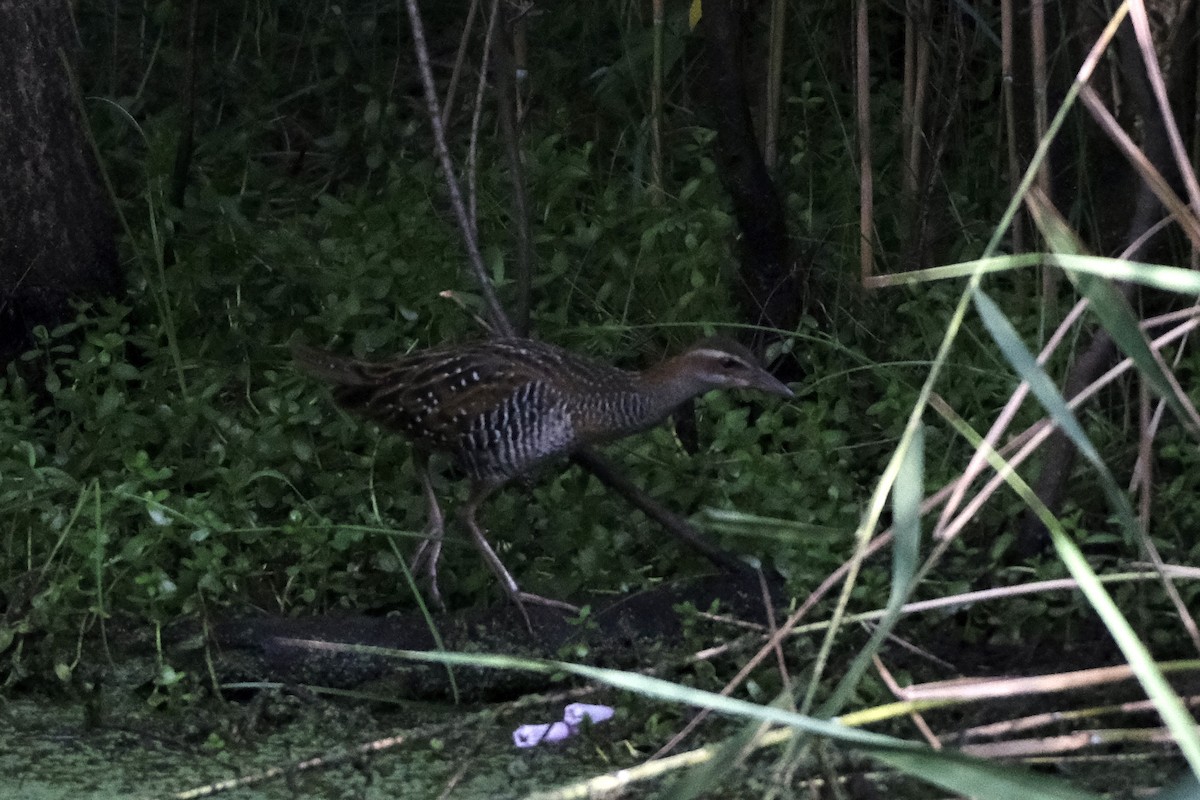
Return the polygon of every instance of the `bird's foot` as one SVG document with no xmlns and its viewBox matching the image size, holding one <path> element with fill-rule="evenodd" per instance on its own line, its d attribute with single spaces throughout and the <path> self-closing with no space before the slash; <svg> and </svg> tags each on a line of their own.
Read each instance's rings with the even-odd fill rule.
<svg viewBox="0 0 1200 800">
<path fill-rule="evenodd" d="M 441 595 L 438 583 L 437 569 L 442 543 L 440 531 L 435 531 L 421 543 L 409 564 L 409 571 L 415 576 L 424 572 L 428 583 L 429 598 L 436 608 L 444 612 L 446 607 Z"/>
<path fill-rule="evenodd" d="M 427 523 L 424 531 L 425 537 L 410 563 L 410 570 L 413 575 L 419 574 L 423 569 L 428 579 L 430 601 L 443 613 L 447 609 L 439 591 L 437 576 L 437 568 L 440 557 L 445 526 L 444 517 L 433 486 L 428 466 L 428 460 L 426 455 L 419 453 L 415 456 L 427 508 Z"/>
<path fill-rule="evenodd" d="M 508 593 L 511 600 L 516 605 L 524 620 L 528 630 L 532 635 L 534 631 L 530 616 L 524 603 L 536 604 L 565 611 L 572 615 L 578 615 L 581 609 L 566 602 L 519 590 L 513 582 Z"/>
<path fill-rule="evenodd" d="M 567 611 L 572 614 L 579 614 L 582 609 L 569 603 L 551 598 L 547 598 L 539 595 L 522 591 L 518 591 L 514 599 L 517 603 L 527 602 Z"/>
</svg>

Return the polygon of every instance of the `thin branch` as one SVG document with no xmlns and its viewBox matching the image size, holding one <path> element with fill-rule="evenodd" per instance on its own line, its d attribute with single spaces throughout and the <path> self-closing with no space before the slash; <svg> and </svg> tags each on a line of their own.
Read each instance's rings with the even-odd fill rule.
<svg viewBox="0 0 1200 800">
<path fill-rule="evenodd" d="M 782 88 L 783 56 L 785 40 L 787 0 L 772 0 L 770 13 L 766 111 L 765 116 L 763 149 L 765 161 L 769 169 L 776 166 L 782 102 Z"/>
<path fill-rule="evenodd" d="M 433 130 L 436 153 L 443 171 L 453 210 L 461 232 L 471 268 L 474 273 L 494 330 L 502 336 L 514 336 L 514 330 L 497 297 L 491 280 L 479 249 L 476 231 L 468 215 L 446 142 L 445 129 L 442 124 L 441 111 L 430 66 L 428 50 L 422 21 L 416 0 L 405 0 L 407 9 L 430 121 Z"/>
<path fill-rule="evenodd" d="M 464 25 L 453 69 L 446 93 L 441 120 L 443 127 L 449 124 L 449 117 L 452 112 L 456 92 L 465 58 L 466 51 L 470 40 L 470 36 L 478 9 L 480 0 L 471 0 L 466 21 Z"/>
<path fill-rule="evenodd" d="M 527 197 L 525 174 L 520 145 L 520 132 L 517 114 L 517 93 L 515 83 L 516 63 L 508 42 L 509 30 L 507 24 L 500 35 L 491 38 L 495 59 L 497 113 L 504 145 L 512 191 L 511 208 L 517 247 L 515 270 L 516 297 L 515 302 L 515 328 L 520 335 L 528 335 L 530 327 L 531 286 L 534 261 L 529 205 Z"/>
<path fill-rule="evenodd" d="M 857 106 L 857 130 L 859 146 L 860 192 L 860 250 L 861 276 L 864 283 L 874 273 L 873 236 L 873 171 L 871 155 L 870 121 L 869 54 L 868 13 L 866 0 L 859 0 L 856 17 L 856 84 Z"/>
<path fill-rule="evenodd" d="M 662 138 L 663 104 L 663 62 L 664 0 L 653 0 L 652 9 L 652 40 L 653 56 L 651 82 L 651 107 L 650 114 L 651 136 L 651 178 L 650 197 L 653 204 L 658 206 L 663 200 L 663 143 Z"/>
<path fill-rule="evenodd" d="M 1000 0 L 1001 26 L 1001 68 L 1003 111 L 1005 122 L 1008 174 L 1010 194 L 1015 194 L 1020 183 L 1022 171 L 1018 154 L 1015 113 L 1013 60 L 1013 0 Z M 1020 253 L 1024 251 L 1024 223 L 1014 220 L 1012 231 L 1013 252 Z"/>
</svg>

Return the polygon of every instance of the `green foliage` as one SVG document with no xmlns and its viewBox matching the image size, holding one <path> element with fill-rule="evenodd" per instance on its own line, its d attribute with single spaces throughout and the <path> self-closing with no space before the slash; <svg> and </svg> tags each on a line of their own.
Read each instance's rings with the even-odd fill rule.
<svg viewBox="0 0 1200 800">
<path fill-rule="evenodd" d="M 116 620 L 134 628 L 254 608 L 290 614 L 409 604 L 396 553 L 407 553 L 425 520 L 406 444 L 333 409 L 322 388 L 293 371 L 284 345 L 295 335 L 365 356 L 478 335 L 469 317 L 440 295 L 448 289 L 471 310 L 479 309 L 422 127 L 382 89 L 393 65 L 381 57 L 380 36 L 392 23 L 300 4 L 294 14 L 270 9 L 222 52 L 223 72 L 202 72 L 197 115 L 202 125 L 184 209 L 164 205 L 181 108 L 166 100 L 180 54 L 148 72 L 144 92 L 113 97 L 140 125 L 98 106 L 93 126 L 134 237 L 124 242 L 132 290 L 117 302 L 82 310 L 78 321 L 42 336 L 39 348 L 9 370 L 1 406 L 0 490 L 10 522 L 0 534 L 5 574 L 17 576 L 29 613 L 0 628 L 5 640 L 33 643 L 34 661 L 74 665 L 82 631 Z M 683 116 L 670 138 L 669 198 L 655 207 L 643 191 L 644 138 L 638 108 L 613 98 L 639 96 L 641 42 L 632 28 L 622 34 L 628 47 L 594 88 L 599 138 L 579 130 L 581 96 L 571 88 L 532 112 L 525 142 L 538 257 L 534 315 L 539 336 L 634 368 L 716 325 L 736 321 L 731 302 L 734 227 L 711 158 L 715 134 Z M 786 406 L 714 394 L 699 406 L 700 453 L 689 457 L 666 429 L 617 445 L 615 453 L 653 494 L 683 513 L 731 507 L 849 532 L 858 518 L 863 492 L 884 459 L 920 368 L 877 366 L 849 308 L 842 308 L 841 344 L 810 327 L 796 352 L 809 377 Z M 557 595 L 634 588 L 697 565 L 650 522 L 581 474 L 555 468 L 529 488 L 511 487 L 486 505 L 485 516 L 505 560 L 529 589 Z M 790 110 L 803 119 L 780 185 L 823 185 L 790 192 L 785 201 L 803 223 L 828 231 L 857 198 L 837 179 L 844 140 L 810 125 L 809 114 L 847 113 L 848 94 L 816 89 L 808 67 Z M 497 144 L 486 142 L 479 163 L 479 226 L 501 296 L 508 294 L 507 172 Z M 760 539 L 737 536 L 724 544 L 758 554 L 806 587 L 844 559 L 845 538 Z M 494 596 L 494 580 L 456 529 L 446 549 L 443 581 L 454 604 Z M 939 332 L 928 305 L 914 303 L 911 317 L 926 327 L 903 339 L 918 363 Z M 855 246 L 849 234 L 827 245 L 831 272 Z M 28 649 L 12 649 L 10 682 L 30 674 Z M 178 22 L 164 5 L 149 24 L 163 32 Z M 451 502 L 463 488 L 443 477 L 438 491 Z M 175 263 L 157 267 L 167 240 Z M 291 36 L 294 24 L 311 29 L 301 40 Z M 301 65 L 332 63 L 331 74 Z"/>
<path fill-rule="evenodd" d="M 38 347 L 0 377 L 0 588 L 8 605 L 0 626 L 3 680 L 70 684 L 109 629 L 151 636 L 173 624 L 259 610 L 290 615 L 412 606 L 399 558 L 410 553 L 426 520 L 407 445 L 335 410 L 322 388 L 292 369 L 285 344 L 293 337 L 367 356 L 481 335 L 469 314 L 481 308 L 452 222 L 414 82 L 402 9 L 302 3 L 241 7 L 227 19 L 202 3 L 197 145 L 183 208 L 166 204 L 183 107 L 178 89 L 186 55 L 170 37 L 181 23 L 175 3 L 156 4 L 149 18 L 103 17 L 98 4 L 84 4 L 79 19 L 90 62 L 84 90 L 119 105 L 90 105 L 94 134 L 132 234 L 121 241 L 131 290 L 113 302 L 82 308 L 76 322 L 39 334 Z M 789 403 L 715 393 L 698 404 L 699 454 L 689 455 L 667 427 L 609 448 L 630 475 L 663 503 L 705 525 L 721 544 L 777 568 L 800 597 L 846 559 L 869 492 L 894 447 L 958 294 L 949 282 L 865 297 L 856 289 L 858 188 L 851 178 L 853 95 L 839 74 L 841 11 L 791 3 L 798 32 L 785 80 L 780 163 L 775 171 L 801 264 L 811 264 L 828 325 L 806 320 L 782 345 L 803 375 Z M 646 25 L 614 11 L 536 15 L 522 139 L 536 253 L 533 315 L 536 335 L 623 366 L 638 367 L 714 328 L 739 322 L 734 304 L 737 229 L 713 164 L 714 132 L 705 125 L 688 68 L 695 51 L 678 7 L 669 23 L 664 203 L 655 206 L 647 195 Z M 707 566 L 578 470 L 556 467 L 489 500 L 482 515 L 504 560 L 528 590 L 558 596 L 631 590 Z M 1004 198 L 994 183 L 998 118 L 980 114 L 976 95 L 954 131 L 939 189 L 955 223 L 931 251 L 940 264 L 976 256 Z M 918 588 L 918 597 L 936 597 L 1026 577 L 1061 577 L 1057 564 L 998 569 L 1022 504 L 1005 495 L 979 514 L 974 530 Z M 935 388 L 977 430 L 988 426 L 1016 383 L 998 350 L 972 319 Z M 1038 596 L 958 611 L 953 621 L 967 645 L 1037 639 L 1086 616 L 1072 598 Z M 502 299 L 512 292 L 510 178 L 500 142 L 484 134 L 477 158 L 479 237 Z M 1167 445 L 1155 518 L 1170 561 L 1197 562 L 1196 448 Z M 451 527 L 442 570 L 443 589 L 453 606 L 495 600 L 495 582 L 461 532 Z M 956 477 L 969 449 L 947 428 L 927 423 L 925 471 L 930 488 Z M 185 702 L 201 680 L 160 659 L 146 673 L 155 703 Z M 895 130 L 876 130 L 877 197 L 899 197 L 901 144 Z M 1036 342 L 1041 329 L 1016 280 L 1000 275 L 991 285 L 1025 342 Z M 1067 518 L 1067 529 L 1090 546 L 1111 547 L 1104 507 L 1082 496 Z M 888 207 L 878 230 L 886 267 L 899 267 L 913 221 L 908 209 Z M 1165 600 L 1125 585 L 1113 592 L 1122 607 L 1136 609 L 1155 644 Z M 434 44 L 452 52 L 460 23 L 453 4 L 424 4 Z M 852 599 L 859 609 L 883 605 L 889 577 L 873 564 L 860 577 Z M 877 119 L 900 119 L 899 88 L 882 66 L 871 107 Z M 448 132 L 461 167 L 468 142 L 470 93 L 461 87 Z M 787 520 L 791 526 L 717 524 L 713 509 Z M 1106 455 L 1129 437 L 1102 420 L 1088 421 Z M 436 487 L 449 506 L 461 500 L 464 488 L 447 471 Z M 716 691 L 724 675 L 708 664 L 685 679 Z M 769 675 L 752 684 L 756 701 L 767 702 L 780 685 Z M 645 726 L 656 741 L 679 720 L 653 717 Z M 1179 587 L 1190 608 L 1200 601 L 1194 582 Z M 882 699 L 882 687 L 865 682 L 859 695 Z M 480 130 L 497 128 L 489 106 Z"/>
</svg>

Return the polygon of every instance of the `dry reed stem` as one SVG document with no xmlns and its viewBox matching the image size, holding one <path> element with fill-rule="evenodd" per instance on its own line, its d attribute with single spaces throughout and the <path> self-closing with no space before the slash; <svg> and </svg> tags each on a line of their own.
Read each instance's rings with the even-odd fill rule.
<svg viewBox="0 0 1200 800">
<path fill-rule="evenodd" d="M 1166 408 L 1166 400 L 1161 398 L 1156 405 L 1154 413 L 1149 425 L 1150 435 L 1155 436 L 1160 425 Z M 1135 462 L 1132 472 L 1132 478 L 1129 488 L 1130 493 L 1139 489 L 1139 479 L 1142 473 L 1141 468 L 1141 461 L 1144 455 L 1139 452 L 1138 461 Z M 1177 369 L 1182 360 L 1188 340 L 1181 341 L 1176 351 L 1172 365 L 1172 372 Z M 1185 309 L 1177 313 L 1183 315 L 1191 315 L 1200 314 L 1200 301 L 1189 309 Z"/>
<path fill-rule="evenodd" d="M 1200 184 L 1188 158 L 1177 123 L 1171 109 L 1164 79 L 1155 51 L 1144 0 L 1129 0 L 1129 15 L 1144 62 L 1148 78 L 1162 117 L 1170 146 L 1178 169 L 1186 187 L 1190 205 L 1196 213 L 1200 215 Z"/>
<path fill-rule="evenodd" d="M 919 21 L 913 25 L 911 42 L 915 52 L 910 58 L 906 52 L 906 67 L 915 64 L 915 73 L 910 83 L 909 76 L 905 75 L 905 88 L 913 93 L 907 99 L 908 116 L 904 120 L 905 167 L 903 189 L 905 197 L 909 203 L 916 200 L 922 169 L 922 148 L 925 143 L 924 126 L 925 109 L 928 97 L 929 71 L 931 56 L 932 20 L 930 0 L 923 0 L 919 15 Z M 906 26 L 906 47 L 910 45 L 909 30 Z M 913 23 L 910 15 L 906 20 L 906 25 Z M 915 11 L 915 5 L 910 4 L 909 12 Z"/>
<path fill-rule="evenodd" d="M 898 610 L 901 616 L 943 609 L 954 610 L 980 603 L 1050 592 L 1079 589 L 1078 582 L 1072 578 L 1059 578 L 988 588 L 907 603 Z M 1098 577 L 1102 584 L 1158 580 L 1163 572 L 1174 579 L 1189 580 L 1200 580 L 1200 567 L 1164 563 L 1161 573 L 1149 562 L 1135 562 L 1127 566 L 1135 572 L 1112 573 Z M 743 645 L 748 637 L 762 638 L 769 635 L 764 626 L 728 617 L 701 613 L 696 616 L 718 624 L 749 631 L 744 637 L 694 653 L 689 662 L 707 660 L 727 653 Z M 870 622 L 882 618 L 886 612 L 883 608 L 847 615 L 843 618 L 845 623 Z M 800 635 L 827 629 L 830 624 L 829 619 L 795 626 L 789 635 Z M 929 654 L 921 652 L 925 658 L 941 662 Z M 910 649 L 915 648 L 900 642 Z"/>
<path fill-rule="evenodd" d="M 1116 120 L 1095 91 L 1089 87 L 1083 87 L 1080 92 L 1080 98 L 1095 121 L 1124 154 L 1161 203 L 1165 206 L 1195 247 L 1200 247 L 1200 220 L 1182 201 L 1159 171 L 1153 165 L 1144 153 L 1133 141 Z"/>
<path fill-rule="evenodd" d="M 1099 729 L 1075 731 L 1069 734 L 1032 739 L 1012 740 L 994 743 L 962 746 L 959 752 L 972 757 L 994 759 L 1005 758 L 1009 759 L 1081 751 L 1131 742 L 1162 744 L 1173 743 L 1174 738 L 1166 728 L 1142 729 L 1120 729 Z"/>
<path fill-rule="evenodd" d="M 1142 487 L 1139 493 L 1139 534 L 1143 547 L 1161 577 L 1163 587 L 1175 608 L 1178 616 L 1196 651 L 1200 655 L 1200 631 L 1172 580 L 1164 571 L 1164 563 L 1150 533 L 1152 492 L 1154 484 L 1152 478 L 1152 454 L 1153 432 L 1151 424 L 1150 399 L 1148 383 L 1144 379 L 1139 381 L 1139 423 L 1138 460 L 1135 464 L 1135 481 L 1139 475 L 1142 481 Z"/>
<path fill-rule="evenodd" d="M 1122 664 L 1111 666 L 1030 676 L 1004 677 L 963 678 L 923 683 L 900 689 L 898 696 L 905 701 L 965 701 L 1060 693 L 1133 680 L 1137 678 L 1131 666 Z M 1164 673 L 1200 673 L 1200 660 L 1163 662 L 1159 666 Z"/>
<path fill-rule="evenodd" d="M 172 800 L 195 800 L 238 789 L 249 787 L 297 773 L 328 767 L 357 760 L 364 756 L 400 746 L 412 739 L 412 735 L 389 737 L 364 744 L 345 752 L 315 757 L 283 766 L 272 767 L 260 772 L 203 785 L 171 795 Z M 444 724 L 438 727 L 449 729 L 451 724 Z"/>
<path fill-rule="evenodd" d="M 909 712 L 910 719 L 932 749 L 937 750 L 943 750 L 943 744 L 928 724 L 919 710 L 915 708 Z M 903 689 L 896 681 L 879 656 L 875 654 L 872 658 L 875 667 L 883 683 L 894 696 L 899 697 Z"/>
<path fill-rule="evenodd" d="M 1048 88 L 1046 35 L 1045 24 L 1045 0 L 1030 0 L 1030 27 L 1032 70 L 1034 98 L 1035 134 L 1039 142 L 1046 136 L 1048 129 L 1048 115 L 1047 94 Z M 1036 185 L 1045 192 L 1049 193 L 1050 183 L 1050 164 L 1048 159 L 1043 159 L 1038 169 Z"/>
<path fill-rule="evenodd" d="M 855 31 L 856 39 L 856 123 L 859 146 L 860 198 L 860 270 L 864 285 L 874 272 L 873 242 L 874 238 L 873 165 L 871 153 L 869 66 L 868 0 L 858 0 Z"/>
<path fill-rule="evenodd" d="M 1052 711 L 973 727 L 955 732 L 955 738 L 963 739 L 993 738 L 1050 726 L 1060 726 L 1065 722 L 1114 714 L 1129 714 L 1152 713 L 1156 711 L 1153 701 L 1147 699 L 1111 705 L 1061 711 Z M 1200 696 L 1190 696 L 1182 699 L 1188 707 L 1200 707 Z"/>
<path fill-rule="evenodd" d="M 908 153 L 913 129 L 912 121 L 913 115 L 913 97 L 915 92 L 916 58 L 916 27 L 915 18 L 917 13 L 916 0 L 905 0 L 904 23 L 904 56 L 901 115 L 901 153 Z"/>
<path fill-rule="evenodd" d="M 1003 112 L 1005 119 L 1005 131 L 1009 188 L 1010 194 L 1015 195 L 1021 182 L 1022 169 L 1017 148 L 1016 131 L 1013 64 L 1013 0 L 1001 0 L 1000 5 L 1001 29 L 1001 72 Z M 1019 253 L 1025 250 L 1024 235 L 1025 225 L 1015 218 L 1011 229 L 1013 252 Z"/>
<path fill-rule="evenodd" d="M 786 0 L 772 0 L 770 13 L 766 110 L 764 124 L 763 155 L 768 169 L 774 169 L 778 158 L 778 140 L 782 101 L 782 78 L 786 23 Z"/>
</svg>

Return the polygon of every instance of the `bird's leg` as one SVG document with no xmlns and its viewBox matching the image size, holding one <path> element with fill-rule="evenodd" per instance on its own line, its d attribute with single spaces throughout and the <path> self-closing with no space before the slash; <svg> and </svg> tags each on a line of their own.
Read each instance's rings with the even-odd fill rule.
<svg viewBox="0 0 1200 800">
<path fill-rule="evenodd" d="M 476 512 L 481 503 L 496 487 L 488 484 L 476 484 L 472 489 L 470 497 L 460 513 L 463 520 L 489 567 L 500 581 L 506 594 L 516 604 L 524 619 L 528 629 L 532 632 L 532 623 L 523 603 L 531 602 L 565 610 L 576 615 L 580 609 L 564 602 L 521 591 L 515 580 L 503 564 L 486 538 L 476 519 Z"/>
<path fill-rule="evenodd" d="M 424 569 L 429 581 L 430 598 L 439 609 L 445 611 L 445 605 L 440 594 L 437 579 L 437 567 L 441 552 L 444 530 L 444 516 L 433 488 L 427 457 L 418 456 L 415 461 L 419 474 L 427 508 L 427 523 L 423 533 L 425 537 L 419 546 L 410 563 L 410 570 L 414 575 Z"/>
</svg>

